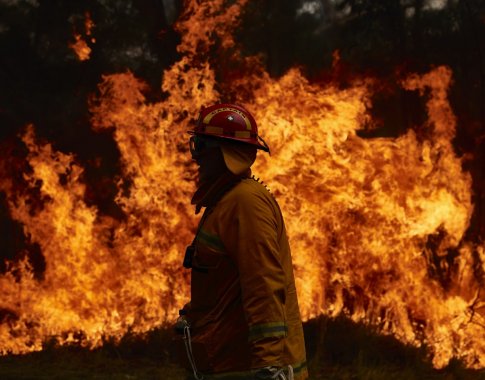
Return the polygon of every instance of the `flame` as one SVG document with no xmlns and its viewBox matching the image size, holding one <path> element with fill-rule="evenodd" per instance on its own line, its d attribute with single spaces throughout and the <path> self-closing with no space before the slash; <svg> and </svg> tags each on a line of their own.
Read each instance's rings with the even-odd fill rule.
<svg viewBox="0 0 485 380">
<path fill-rule="evenodd" d="M 74 51 L 77 57 L 80 61 L 84 61 L 89 59 L 92 51 L 87 42 L 86 42 L 81 34 L 75 32 L 74 35 L 75 42 L 69 43 L 69 47 Z M 92 30 L 95 25 L 91 18 L 90 13 L 86 11 L 85 15 L 84 26 L 84 33 L 86 37 L 87 37 L 92 36 Z M 91 37 L 90 40 L 91 43 L 95 43 L 95 38 Z"/>
<path fill-rule="evenodd" d="M 92 35 L 92 31 L 95 25 L 93 21 L 89 12 L 85 12 L 85 23 L 84 21 L 85 32 L 86 36 L 90 36 Z M 93 39 L 92 42 L 95 42 Z"/>
<path fill-rule="evenodd" d="M 69 44 L 69 46 L 76 54 L 79 60 L 83 61 L 90 59 L 91 49 L 86 42 L 79 33 L 74 35 L 75 41 L 75 42 Z"/>
<path fill-rule="evenodd" d="M 256 168 L 271 184 L 285 213 L 293 251 L 302 315 L 306 319 L 323 314 L 334 316 L 344 313 L 354 320 L 372 324 L 408 343 L 419 345 L 425 342 L 431 349 L 435 366 L 444 367 L 453 356 L 462 358 L 470 365 L 483 366 L 484 342 L 479 337 L 483 336 L 483 315 L 474 314 L 471 307 L 480 291 L 480 281 L 473 274 L 473 254 L 484 249 L 462 241 L 472 215 L 470 175 L 462 170 L 461 161 L 454 153 L 451 141 L 455 135 L 456 120 L 446 97 L 451 78 L 451 70 L 440 67 L 423 76 L 413 75 L 402 82 L 405 89 L 420 91 L 427 99 L 429 138 L 420 141 L 413 130 L 396 139 L 386 138 L 362 139 L 355 134 L 368 117 L 366 111 L 370 104 L 370 82 L 362 83 L 344 91 L 330 86 L 325 88 L 309 84 L 297 70 L 292 70 L 278 81 L 263 80 L 267 84 L 257 90 L 250 108 L 256 112 L 256 119 L 264 122 L 264 132 L 274 149 L 271 159 L 258 160 Z M 447 290 L 430 271 L 430 262 L 440 259 L 440 265 L 445 265 L 448 250 L 459 249 L 459 264 L 454 268 L 444 268 L 453 274 L 452 287 Z M 439 234 L 439 246 L 429 249 L 430 240 Z"/>
<path fill-rule="evenodd" d="M 148 87 L 129 72 L 104 76 L 90 102 L 93 130 L 111 129 L 121 155 L 122 172 L 116 201 L 126 216 L 120 220 L 105 215 L 86 203 L 83 169 L 74 155 L 57 151 L 47 142 L 37 140 L 33 126 L 28 127 L 22 138 L 27 150 L 30 170 L 23 174 L 30 191 L 16 192 L 10 178 L 0 180 L 0 189 L 5 193 L 12 218 L 22 223 L 28 240 L 39 245 L 47 263 L 43 279 L 34 278 L 28 260 L 10 264 L 10 270 L 0 277 L 2 292 L 0 310 L 9 311 L 0 326 L 0 352 L 4 354 L 41 350 L 44 341 L 53 336 L 61 344 L 74 342 L 91 348 L 101 345 L 106 337 L 120 339 L 128 330 L 139 334 L 174 320 L 177 308 L 188 301 L 188 274 L 180 269 L 183 249 L 191 241 L 196 223 L 189 200 L 194 188 L 195 171 L 187 152 L 185 132 L 198 109 L 230 94 L 237 101 L 244 102 L 255 115 L 262 134 L 271 146 L 273 156 L 260 155 L 253 170 L 268 183 L 284 211 L 292 250 L 301 312 L 304 321 L 323 314 L 328 316 L 347 315 L 355 321 L 363 321 L 409 344 L 428 346 L 435 367 L 443 367 L 455 356 L 473 368 L 485 368 L 484 315 L 480 273 L 485 273 L 485 248 L 464 239 L 473 212 L 470 175 L 465 172 L 451 145 L 458 123 L 446 96 L 453 76 L 449 68 L 439 67 L 423 75 L 413 74 L 402 80 L 403 89 L 419 92 L 427 101 L 428 120 L 422 137 L 412 130 L 397 138 L 360 138 L 356 131 L 373 121 L 368 112 L 376 79 L 357 80 L 348 88 L 310 83 L 297 68 L 278 79 L 271 78 L 253 57 L 244 59 L 249 71 L 231 82 L 232 90 L 216 82 L 216 74 L 207 55 L 215 40 L 209 37 L 214 30 L 221 41 L 218 52 L 235 49 L 231 33 L 246 2 L 241 0 L 226 8 L 223 0 L 205 2 L 189 1 L 176 27 L 182 35 L 181 60 L 163 73 L 162 90 L 168 95 L 163 102 L 149 103 L 143 93 Z M 32 208 L 33 196 L 42 207 Z"/>
</svg>

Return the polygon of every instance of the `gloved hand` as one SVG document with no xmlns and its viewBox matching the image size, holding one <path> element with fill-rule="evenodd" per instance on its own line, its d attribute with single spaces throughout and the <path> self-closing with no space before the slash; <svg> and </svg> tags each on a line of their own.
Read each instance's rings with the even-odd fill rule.
<svg viewBox="0 0 485 380">
<path fill-rule="evenodd" d="M 174 326 L 174 329 L 176 333 L 180 335 L 184 335 L 185 333 L 185 329 L 187 326 L 190 327 L 190 323 L 187 319 L 187 311 L 188 311 L 190 307 L 190 303 L 184 306 L 184 308 L 179 310 L 179 317 L 176 322 Z M 189 305 L 189 307 L 186 306 Z"/>
<path fill-rule="evenodd" d="M 269 367 L 266 367 L 259 369 L 254 372 L 254 380 L 289 380 L 291 379 L 287 376 L 287 372 L 285 372 L 289 369 L 286 367 L 280 368 L 273 366 Z"/>
</svg>

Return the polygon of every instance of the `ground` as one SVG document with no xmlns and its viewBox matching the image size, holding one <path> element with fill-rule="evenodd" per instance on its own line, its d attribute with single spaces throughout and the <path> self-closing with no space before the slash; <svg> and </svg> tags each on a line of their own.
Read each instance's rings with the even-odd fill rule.
<svg viewBox="0 0 485 380">
<path fill-rule="evenodd" d="M 425 348 L 418 349 L 404 345 L 393 338 L 380 336 L 367 327 L 343 318 L 333 319 L 322 318 L 309 321 L 304 324 L 310 380 L 478 380 L 485 379 L 485 370 L 468 370 L 459 361 L 453 360 L 445 369 L 435 370 L 428 361 Z M 143 337 L 128 335 L 120 342 L 107 341 L 102 348 L 91 350 L 75 346 L 59 347 L 54 341 L 46 342 L 44 351 L 23 355 L 9 355 L 0 357 L 0 379 L 5 380 L 79 380 L 84 379 L 111 380 L 185 380 L 185 371 L 176 364 L 175 357 L 170 344 L 171 331 L 166 329 L 157 329 L 150 332 Z"/>
</svg>

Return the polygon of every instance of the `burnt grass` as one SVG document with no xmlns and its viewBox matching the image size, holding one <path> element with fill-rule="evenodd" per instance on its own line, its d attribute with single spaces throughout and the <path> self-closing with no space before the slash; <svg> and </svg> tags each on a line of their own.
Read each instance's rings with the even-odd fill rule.
<svg viewBox="0 0 485 380">
<path fill-rule="evenodd" d="M 332 319 L 322 317 L 305 322 L 304 326 L 310 380 L 330 379 L 341 380 L 459 380 L 485 380 L 485 370 L 467 370 L 459 360 L 452 360 L 446 368 L 437 370 L 432 367 L 425 347 L 417 348 L 404 345 L 392 337 L 377 334 L 367 327 L 343 317 Z M 176 364 L 176 359 L 171 340 L 173 335 L 171 329 L 155 329 L 141 337 L 128 333 L 120 342 L 116 343 L 108 339 L 100 349 L 91 350 L 77 346 L 58 346 L 54 340 L 46 342 L 42 351 L 24 355 L 9 355 L 0 357 L 0 379 L 5 380 L 15 379 L 24 380 L 50 379 L 69 380 L 87 379 L 176 380 L 184 380 L 186 372 Z"/>
</svg>

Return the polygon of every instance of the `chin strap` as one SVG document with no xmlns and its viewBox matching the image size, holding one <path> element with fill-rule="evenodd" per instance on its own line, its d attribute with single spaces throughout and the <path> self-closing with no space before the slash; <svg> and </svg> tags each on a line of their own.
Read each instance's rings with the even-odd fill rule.
<svg viewBox="0 0 485 380">
<path fill-rule="evenodd" d="M 258 135 L 257 137 L 262 143 L 267 150 L 268 153 L 271 157 L 271 154 L 270 149 L 268 145 L 261 136 Z"/>
</svg>

